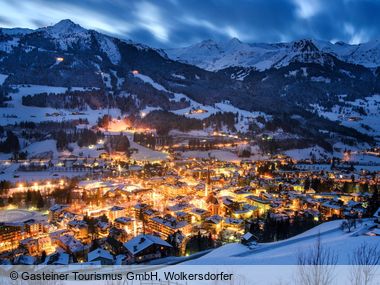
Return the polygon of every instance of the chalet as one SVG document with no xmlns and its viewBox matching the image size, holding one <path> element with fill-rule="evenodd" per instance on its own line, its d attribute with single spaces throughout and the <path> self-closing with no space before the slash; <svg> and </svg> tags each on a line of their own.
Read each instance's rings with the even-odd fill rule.
<svg viewBox="0 0 380 285">
<path fill-rule="evenodd" d="M 124 244 L 124 246 L 127 250 L 128 254 L 134 262 L 140 263 L 146 261 L 153 259 L 164 257 L 168 255 L 168 253 L 172 247 L 170 244 L 158 237 L 153 235 L 142 235 L 137 236 Z"/>
<path fill-rule="evenodd" d="M 65 234 L 61 236 L 56 240 L 57 245 L 59 246 L 68 253 L 73 255 L 77 257 L 83 257 L 83 256 L 88 249 L 88 247 L 82 244 L 79 240 L 75 239 L 73 235 L 67 234 Z"/>
<path fill-rule="evenodd" d="M 55 204 L 49 210 L 49 220 L 50 222 L 54 222 L 58 220 L 61 216 L 63 213 L 68 207 L 67 205 Z"/>
<path fill-rule="evenodd" d="M 67 226 L 68 228 L 69 229 L 74 232 L 75 237 L 79 239 L 83 239 L 87 237 L 88 237 L 88 226 L 86 222 L 82 220 L 73 220 L 69 222 Z"/>
<path fill-rule="evenodd" d="M 241 243 L 245 245 L 255 242 L 256 240 L 255 236 L 252 233 L 248 232 L 244 234 L 241 238 Z"/>
<path fill-rule="evenodd" d="M 47 265 L 67 265 L 70 263 L 71 259 L 70 255 L 66 253 L 58 252 L 55 253 L 50 255 L 49 254 L 43 262 L 42 264 Z"/>
<path fill-rule="evenodd" d="M 88 253 L 88 257 L 87 258 L 88 262 L 94 262 L 98 261 L 99 263 L 99 260 L 102 265 L 113 265 L 114 263 L 114 259 L 112 255 L 109 251 L 99 248 L 96 249 Z"/>
<path fill-rule="evenodd" d="M 337 217 L 341 217 L 343 213 L 344 208 L 341 204 L 334 201 L 328 201 L 321 204 L 321 211 L 328 217 L 333 217 L 333 216 Z"/>
</svg>

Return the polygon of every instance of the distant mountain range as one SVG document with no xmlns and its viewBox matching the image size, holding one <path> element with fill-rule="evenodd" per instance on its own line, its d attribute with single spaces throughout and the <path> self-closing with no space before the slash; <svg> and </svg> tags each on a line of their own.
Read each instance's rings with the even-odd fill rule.
<svg viewBox="0 0 380 285">
<path fill-rule="evenodd" d="M 268 44 L 245 44 L 236 39 L 224 42 L 205 41 L 187 48 L 160 50 L 141 44 L 108 36 L 93 30 L 87 30 L 69 20 L 63 20 L 55 25 L 34 30 L 26 29 L 0 29 L 0 73 L 6 78 L 2 85 L 3 89 L 19 84 L 32 84 L 48 86 L 83 87 L 95 87 L 108 93 L 108 99 L 91 100 L 87 105 L 106 109 L 110 104 L 126 113 L 166 116 L 167 112 L 188 118 L 202 120 L 219 112 L 236 114 L 235 131 L 246 132 L 253 129 L 257 132 L 281 130 L 303 138 L 332 143 L 340 138 L 371 143 L 380 135 L 380 103 L 375 95 L 380 93 L 380 43 L 376 41 L 358 45 L 350 45 L 338 42 L 334 44 L 312 40 L 301 40 L 288 43 Z M 204 109 L 208 112 L 192 112 L 196 109 Z M 258 119 L 259 114 L 266 114 Z"/>
<path fill-rule="evenodd" d="M 272 44 L 264 43 L 244 43 L 234 37 L 233 39 L 223 42 L 216 42 L 212 40 L 206 40 L 194 45 L 185 48 L 167 49 L 166 52 L 170 58 L 192 64 L 208 70 L 213 71 L 235 66 L 249 67 L 253 67 L 261 71 L 272 67 L 277 68 L 285 66 L 294 61 L 309 63 L 314 62 L 324 63 L 331 55 L 343 61 L 349 63 L 362 65 L 369 68 L 375 68 L 380 66 L 380 40 L 371 41 L 371 42 L 354 45 L 347 44 L 343 42 L 337 42 L 333 45 L 331 42 L 308 39 L 304 39 L 287 43 L 276 43 Z"/>
</svg>

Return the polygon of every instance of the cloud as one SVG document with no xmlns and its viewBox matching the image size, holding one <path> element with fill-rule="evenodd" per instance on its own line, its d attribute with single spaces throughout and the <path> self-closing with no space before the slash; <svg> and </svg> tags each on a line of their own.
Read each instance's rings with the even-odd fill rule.
<svg viewBox="0 0 380 285">
<path fill-rule="evenodd" d="M 245 42 L 274 42 L 294 40 L 302 38 L 313 38 L 325 40 L 340 40 L 353 43 L 371 40 L 380 38 L 380 1 L 374 0 L 263 0 L 209 0 L 205 1 L 165 0 L 158 1 L 150 0 L 77 0 L 36 0 L 20 1 L 0 0 L 0 24 L 5 27 L 21 27 L 36 28 L 42 25 L 51 25 L 62 19 L 69 18 L 86 28 L 95 29 L 108 34 L 148 44 L 157 47 L 172 47 L 189 45 L 204 39 L 225 40 L 236 37 Z"/>
<path fill-rule="evenodd" d="M 156 6 L 148 2 L 141 2 L 136 5 L 137 8 L 135 12 L 135 15 L 138 20 L 137 24 L 152 33 L 153 36 L 158 40 L 162 42 L 168 42 L 169 38 L 169 32 L 167 24 L 162 17 L 160 9 Z"/>
<path fill-rule="evenodd" d="M 296 3 L 297 9 L 297 14 L 302 18 L 303 18 L 307 19 L 315 15 L 319 12 L 320 8 L 320 6 L 319 1 L 315 0 L 294 0 L 295 5 Z"/>
</svg>

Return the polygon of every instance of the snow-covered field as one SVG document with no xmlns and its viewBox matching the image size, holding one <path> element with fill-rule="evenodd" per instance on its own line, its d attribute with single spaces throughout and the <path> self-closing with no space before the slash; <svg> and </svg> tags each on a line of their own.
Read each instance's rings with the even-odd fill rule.
<svg viewBox="0 0 380 285">
<path fill-rule="evenodd" d="M 33 211 L 24 210 L 20 209 L 14 209 L 10 210 L 1 210 L 0 213 L 0 222 L 22 222 L 30 219 L 39 220 L 46 220 L 46 216 L 45 218 L 41 213 Z"/>
<path fill-rule="evenodd" d="M 106 109 L 93 110 L 89 108 L 79 114 L 73 113 L 75 110 L 58 109 L 47 107 L 48 108 L 27 106 L 22 105 L 22 96 L 31 95 L 45 92 L 58 94 L 67 92 L 67 87 L 58 87 L 39 85 L 18 85 L 13 87 L 19 90 L 15 93 L 11 93 L 12 101 L 8 102 L 9 107 L 5 108 L 0 108 L 1 116 L 1 125 L 14 124 L 23 121 L 41 122 L 42 121 L 64 121 L 77 119 L 81 118 L 86 119 L 93 125 L 97 122 L 98 117 L 102 117 L 103 115 L 108 114 L 108 110 Z M 114 117 L 120 116 L 120 109 L 110 109 L 110 114 Z M 73 87 L 72 90 L 86 90 L 86 87 Z"/>
<path fill-rule="evenodd" d="M 322 148 L 318 146 L 314 146 L 312 147 L 301 149 L 296 149 L 285 151 L 285 155 L 297 160 L 303 160 L 310 159 L 313 157 L 318 160 L 327 158 L 331 157 L 331 154 L 327 152 Z"/>
<path fill-rule="evenodd" d="M 28 157 L 31 158 L 36 158 L 42 154 L 46 153 L 50 153 L 52 154 L 52 158 L 58 158 L 58 153 L 56 145 L 56 140 L 50 139 L 33 143 L 21 150 L 23 151 L 27 151 L 28 153 Z"/>
<path fill-rule="evenodd" d="M 324 223 L 308 231 L 289 239 L 277 242 L 259 244 L 251 249 L 241 244 L 228 244 L 216 249 L 210 253 L 202 257 L 186 262 L 186 264 L 201 265 L 211 264 L 213 265 L 222 264 L 269 265 L 296 265 L 299 255 L 308 251 L 316 244 L 317 236 L 320 235 L 322 246 L 332 252 L 337 256 L 338 264 L 349 264 L 349 255 L 352 251 L 363 243 L 367 243 L 372 245 L 376 245 L 380 243 L 380 236 L 371 236 L 365 235 L 373 224 L 371 220 L 366 220 L 354 230 L 351 233 L 343 232 L 340 227 L 342 220 L 335 221 Z"/>
<path fill-rule="evenodd" d="M 204 159 L 211 157 L 221 161 L 236 162 L 243 160 L 262 160 L 268 157 L 260 154 L 256 154 L 252 155 L 249 157 L 243 157 L 245 158 L 239 157 L 236 153 L 226 150 L 211 150 L 209 151 L 186 151 L 182 153 L 183 157 L 188 158 L 206 158 Z"/>
<path fill-rule="evenodd" d="M 23 182 L 35 182 L 45 180 L 50 180 L 64 178 L 70 178 L 84 176 L 88 174 L 88 172 L 67 171 L 63 172 L 53 171 L 46 170 L 48 171 L 17 171 L 19 164 L 14 163 L 7 168 L 1 171 L 5 172 L 0 174 L 0 181 L 3 180 L 9 181 L 13 183 Z"/>
<path fill-rule="evenodd" d="M 130 148 L 135 149 L 137 149 L 137 152 L 135 152 L 131 155 L 131 159 L 141 161 L 160 161 L 165 160 L 168 158 L 168 154 L 163 152 L 153 150 L 149 148 L 147 148 L 134 142 L 133 143 L 133 138 L 131 133 L 128 133 L 128 138 L 130 142 Z"/>
</svg>

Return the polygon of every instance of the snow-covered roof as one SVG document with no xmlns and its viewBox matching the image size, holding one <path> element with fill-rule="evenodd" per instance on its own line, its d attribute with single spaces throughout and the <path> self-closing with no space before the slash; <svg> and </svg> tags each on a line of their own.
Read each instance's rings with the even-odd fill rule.
<svg viewBox="0 0 380 285">
<path fill-rule="evenodd" d="M 70 258 L 69 254 L 61 252 L 56 252 L 46 257 L 45 262 L 44 260 L 43 264 L 60 265 L 65 265 L 69 264 L 69 260 Z"/>
<path fill-rule="evenodd" d="M 132 239 L 125 243 L 124 242 L 124 247 L 131 253 L 134 255 L 155 244 L 167 247 L 172 247 L 170 244 L 158 237 L 153 235 L 141 234 Z"/>
<path fill-rule="evenodd" d="M 109 260 L 113 260 L 113 257 L 111 253 L 106 250 L 99 248 L 96 249 L 88 253 L 88 261 L 93 261 L 98 258 L 108 259 Z"/>
<path fill-rule="evenodd" d="M 253 236 L 253 234 L 249 232 L 245 233 L 242 237 L 243 240 L 250 240 Z"/>
</svg>

